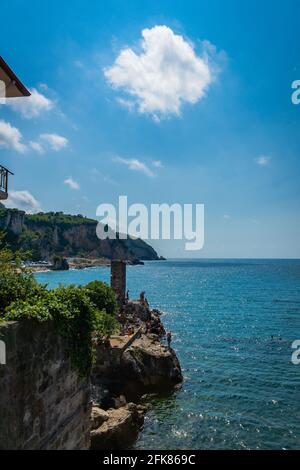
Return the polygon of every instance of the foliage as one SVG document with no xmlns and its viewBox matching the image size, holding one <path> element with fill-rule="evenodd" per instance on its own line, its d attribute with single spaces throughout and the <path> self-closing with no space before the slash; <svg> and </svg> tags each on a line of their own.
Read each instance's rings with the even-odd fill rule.
<svg viewBox="0 0 300 470">
<path fill-rule="evenodd" d="M 93 354 L 92 335 L 110 335 L 117 331 L 118 327 L 118 321 L 111 315 L 109 315 L 104 311 L 99 310 L 91 301 L 89 297 L 91 290 L 84 287 L 71 286 L 65 287 L 62 286 L 52 291 L 43 291 L 42 296 L 20 301 L 13 302 L 7 310 L 5 317 L 6 320 L 16 320 L 33 319 L 40 322 L 52 320 L 59 334 L 68 341 L 66 342 L 71 360 L 82 376 L 87 375 L 91 369 L 93 358 Z"/>
<path fill-rule="evenodd" d="M 74 215 L 65 214 L 62 212 L 55 212 L 41 213 L 43 212 L 35 214 L 26 214 L 26 221 L 32 222 L 37 224 L 66 225 L 72 225 L 91 224 L 96 225 L 96 221 L 83 216 L 82 214 Z"/>
<path fill-rule="evenodd" d="M 7 269 L 2 269 L 0 266 L 0 312 L 4 312 L 10 304 L 16 301 L 23 301 L 33 299 L 43 294 L 44 288 L 43 286 L 36 282 L 36 281 L 30 272 L 22 271 L 17 272 L 16 269 L 11 270 Z"/>
<path fill-rule="evenodd" d="M 21 300 L 30 299 L 42 294 L 40 293 L 46 288 L 41 285 L 34 279 L 33 275 L 22 267 L 22 262 L 25 257 L 26 259 L 26 254 L 19 252 L 13 253 L 5 243 L 4 240 L 4 234 L 0 232 L 0 311 L 4 312 L 7 307 L 14 301 Z"/>
<path fill-rule="evenodd" d="M 86 376 L 90 371 L 93 360 L 93 335 L 98 336 L 110 335 L 118 331 L 119 325 L 115 317 L 116 307 L 113 293 L 110 288 L 102 283 L 92 283 L 87 287 L 80 287 L 74 286 L 62 287 L 52 290 L 48 290 L 37 282 L 31 273 L 24 269 L 7 247 L 1 246 L 0 251 L 0 320 L 11 320 L 20 321 L 28 319 L 40 322 L 53 321 L 56 330 L 66 341 L 67 349 L 73 365 L 79 372 L 81 376 Z"/>
<path fill-rule="evenodd" d="M 97 308 L 101 310 L 105 310 L 107 314 L 112 315 L 116 315 L 117 309 L 117 304 L 115 295 L 113 291 L 109 286 L 102 282 L 97 280 L 93 281 L 86 285 L 87 293 L 91 301 L 95 304 Z"/>
</svg>

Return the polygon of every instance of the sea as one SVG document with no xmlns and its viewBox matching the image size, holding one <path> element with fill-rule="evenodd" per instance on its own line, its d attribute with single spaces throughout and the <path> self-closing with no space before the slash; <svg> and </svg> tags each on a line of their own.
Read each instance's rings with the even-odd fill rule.
<svg viewBox="0 0 300 470">
<path fill-rule="evenodd" d="M 175 260 L 146 262 L 144 266 L 129 266 L 127 270 L 127 283 L 131 298 L 138 298 L 140 292 L 144 289 L 151 306 L 162 310 L 164 324 L 173 334 L 172 346 L 176 350 L 183 369 L 184 381 L 181 387 L 170 395 L 149 397 L 151 406 L 146 418 L 144 427 L 135 445 L 136 449 L 176 450 L 227 449 L 300 449 L 300 366 L 292 362 L 293 342 L 300 339 L 300 260 L 206 260 Z M 97 278 L 109 283 L 110 273 L 108 267 L 35 274 L 37 279 L 52 288 L 62 284 L 83 285 Z"/>
</svg>

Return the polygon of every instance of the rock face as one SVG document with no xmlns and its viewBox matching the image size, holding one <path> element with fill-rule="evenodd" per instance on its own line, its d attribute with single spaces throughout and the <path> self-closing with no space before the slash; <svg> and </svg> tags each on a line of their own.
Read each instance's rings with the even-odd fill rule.
<svg viewBox="0 0 300 470">
<path fill-rule="evenodd" d="M 25 212 L 16 209 L 10 210 L 5 209 L 5 208 L 1 203 L 0 210 L 0 229 L 4 231 L 8 230 L 15 236 L 19 236 L 22 232 L 24 225 L 25 216 Z"/>
<path fill-rule="evenodd" d="M 138 435 L 139 430 L 143 424 L 145 409 L 143 406 L 130 403 L 129 404 L 117 409 L 110 409 L 106 412 L 96 407 L 93 408 L 92 417 L 91 447 L 94 450 L 106 450 L 125 449 L 131 446 L 135 441 Z M 105 418 L 99 426 L 98 425 L 97 418 L 99 415 Z"/>
<path fill-rule="evenodd" d="M 143 406 L 130 403 L 126 406 L 126 399 L 138 402 L 143 395 L 149 393 L 163 393 L 172 391 L 176 385 L 182 381 L 182 375 L 179 361 L 174 351 L 161 343 L 159 336 L 147 333 L 140 335 L 141 325 L 134 338 L 127 348 L 119 347 L 98 349 L 97 361 L 92 372 L 91 379 L 93 386 L 93 391 L 92 395 L 94 402 L 106 407 L 114 407 L 105 411 L 97 407 L 93 407 L 92 418 L 91 449 L 104 450 L 126 449 L 133 444 L 144 421 L 144 414 L 146 410 Z M 141 305 L 137 308 L 138 302 L 131 304 L 129 308 L 132 314 L 132 321 L 137 321 L 136 314 L 141 313 L 141 318 L 146 318 L 147 324 L 150 324 L 153 313 L 157 321 L 159 314 L 145 306 Z"/>
<path fill-rule="evenodd" d="M 98 240 L 96 233 L 97 221 L 86 218 L 80 215 L 76 216 L 68 215 L 61 213 L 54 213 L 26 214 L 16 209 L 6 209 L 2 207 L 0 210 L 0 229 L 7 231 L 7 240 L 13 248 L 18 249 L 30 250 L 33 254 L 34 260 L 43 260 L 50 261 L 54 255 L 59 255 L 66 258 L 75 257 L 100 258 L 113 259 L 123 259 L 133 264 L 139 264 L 141 260 L 158 260 L 159 258 L 156 252 L 146 243 L 139 239 L 134 239 Z"/>
<path fill-rule="evenodd" d="M 143 423 L 144 408 L 139 405 L 125 405 L 126 399 L 138 403 L 142 396 L 148 393 L 161 393 L 172 392 L 177 385 L 183 380 L 179 361 L 174 350 L 165 346 L 160 339 L 165 330 L 161 321 L 161 313 L 156 310 L 151 310 L 145 298 L 142 298 L 138 301 L 129 301 L 122 308 L 120 314 L 120 321 L 134 328 L 135 332 L 129 339 L 115 338 L 110 348 L 99 345 L 97 352 L 97 359 L 91 375 L 92 390 L 92 398 L 94 402 L 105 408 L 111 407 L 102 418 L 103 410 L 100 414 L 102 423 L 99 427 L 99 422 L 93 426 L 91 436 L 92 448 L 102 450 L 126 449 L 132 445 L 138 436 L 138 432 Z M 96 422 L 98 414 L 95 410 L 92 420 Z M 150 332 L 155 331 L 159 334 L 154 334 Z"/>
<path fill-rule="evenodd" d="M 126 390 L 128 394 L 135 392 L 144 393 L 148 391 L 164 391 L 168 389 L 172 389 L 174 386 L 182 381 L 182 377 L 181 368 L 177 357 L 173 349 L 169 349 L 161 343 L 155 335 L 142 335 L 140 339 L 136 340 L 123 354 L 121 362 L 126 382 Z"/>
<path fill-rule="evenodd" d="M 180 364 L 175 352 L 172 348 L 168 348 L 160 339 L 166 334 L 161 319 L 161 313 L 157 310 L 151 310 L 146 299 L 136 301 L 130 301 L 123 307 L 119 317 L 120 322 L 133 327 L 136 333 L 131 339 L 126 341 L 125 345 L 109 348 L 98 347 L 96 363 L 92 371 L 91 379 L 95 390 L 95 400 L 100 403 L 104 396 L 99 390 L 104 388 L 112 394 L 124 394 L 126 398 L 135 401 L 144 394 L 150 392 L 161 392 L 170 391 L 183 380 Z"/>
<path fill-rule="evenodd" d="M 143 326 L 145 331 L 147 329 L 148 333 L 152 333 L 158 335 L 156 336 L 163 337 L 166 333 L 164 327 L 161 321 L 161 312 L 155 309 L 151 310 L 147 302 L 135 301 L 129 301 L 123 308 L 123 313 L 129 322 L 130 323 L 136 326 Z"/>
<path fill-rule="evenodd" d="M 165 392 L 171 390 L 182 381 L 182 375 L 179 361 L 175 352 L 162 344 L 157 335 L 142 334 L 139 338 L 135 339 L 131 345 L 124 351 L 116 349 L 101 351 L 93 370 L 91 379 L 94 386 L 104 386 L 113 394 L 124 394 L 127 399 L 136 401 L 144 394 L 150 392 Z"/>
</svg>

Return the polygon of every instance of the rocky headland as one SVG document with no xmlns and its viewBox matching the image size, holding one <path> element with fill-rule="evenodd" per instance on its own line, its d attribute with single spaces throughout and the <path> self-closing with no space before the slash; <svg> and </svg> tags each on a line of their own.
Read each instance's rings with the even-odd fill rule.
<svg viewBox="0 0 300 470">
<path fill-rule="evenodd" d="M 97 360 L 92 372 L 92 398 L 93 402 L 91 442 L 92 449 L 125 449 L 133 445 L 144 422 L 144 416 L 147 411 L 145 404 L 145 397 L 149 394 L 173 393 L 183 380 L 179 361 L 174 350 L 164 344 L 165 331 L 161 319 L 161 313 L 156 310 L 151 310 L 146 302 L 134 301 L 128 301 L 120 315 L 126 317 L 126 328 L 132 329 L 131 334 L 122 336 L 111 337 L 109 346 L 101 343 L 97 345 Z"/>
<path fill-rule="evenodd" d="M 0 229 L 6 233 L 6 241 L 13 250 L 22 250 L 30 252 L 32 261 L 46 261 L 52 263 L 55 256 L 72 260 L 74 268 L 102 265 L 104 260 L 122 259 L 131 264 L 140 264 L 144 260 L 157 260 L 161 259 L 152 247 L 142 240 L 129 237 L 125 239 L 111 239 L 99 240 L 96 234 L 97 221 L 80 215 L 70 215 L 59 212 L 28 214 L 17 209 L 7 209 L 0 203 Z"/>
</svg>

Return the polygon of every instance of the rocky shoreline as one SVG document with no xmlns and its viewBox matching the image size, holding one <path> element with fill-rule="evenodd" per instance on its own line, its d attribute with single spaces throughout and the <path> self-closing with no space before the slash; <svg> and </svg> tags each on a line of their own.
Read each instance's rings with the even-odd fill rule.
<svg viewBox="0 0 300 470">
<path fill-rule="evenodd" d="M 127 324 L 134 328 L 134 334 L 125 338 L 111 337 L 111 348 L 101 344 L 97 346 L 97 359 L 91 375 L 92 389 L 91 448 L 97 450 L 113 450 L 130 448 L 135 442 L 144 423 L 144 417 L 148 407 L 143 405 L 148 394 L 160 394 L 171 393 L 182 383 L 182 375 L 179 361 L 174 350 L 164 345 L 162 339 L 165 334 L 160 311 L 150 309 L 147 303 L 136 301 L 130 301 L 124 306 Z"/>
<path fill-rule="evenodd" d="M 46 262 L 27 262 L 26 265 L 27 268 L 36 273 L 41 272 L 47 272 L 55 270 L 62 271 L 69 270 L 82 270 L 91 268 L 104 267 L 110 267 L 111 263 L 111 260 L 107 258 L 85 258 L 76 257 L 72 258 L 63 258 L 61 259 L 67 263 L 55 266 L 54 263 Z M 135 262 L 127 261 L 127 265 L 144 265 L 143 261 L 140 260 Z M 164 259 L 161 257 L 160 261 Z"/>
</svg>

